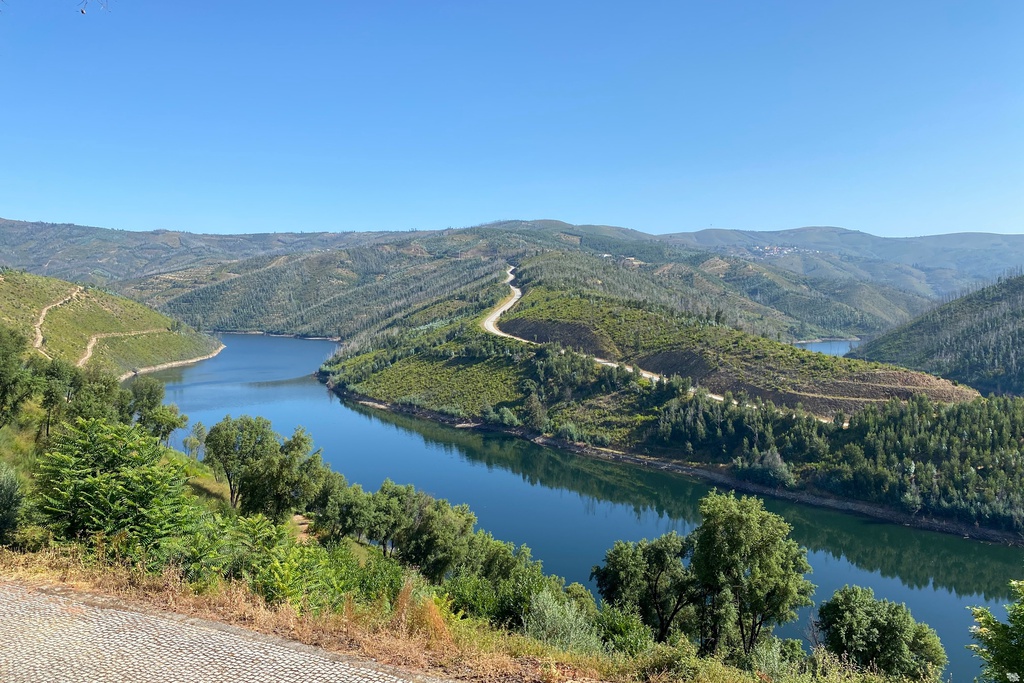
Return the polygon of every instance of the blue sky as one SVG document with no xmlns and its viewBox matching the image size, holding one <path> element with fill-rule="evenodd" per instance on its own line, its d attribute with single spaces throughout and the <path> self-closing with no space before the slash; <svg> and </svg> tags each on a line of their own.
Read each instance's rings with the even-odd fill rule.
<svg viewBox="0 0 1024 683">
<path fill-rule="evenodd" d="M 190 2 L 111 0 L 106 10 L 95 0 L 80 15 L 78 0 L 3 0 L 0 17 L 0 216 L 136 230 L 163 228 L 207 232 L 422 229 L 465 226 L 505 218 L 553 218 L 575 223 L 614 224 L 657 233 L 715 228 L 781 229 L 833 224 L 889 237 L 964 231 L 1024 233 L 1024 1 L 936 0 L 585 2 L 410 1 Z"/>
</svg>

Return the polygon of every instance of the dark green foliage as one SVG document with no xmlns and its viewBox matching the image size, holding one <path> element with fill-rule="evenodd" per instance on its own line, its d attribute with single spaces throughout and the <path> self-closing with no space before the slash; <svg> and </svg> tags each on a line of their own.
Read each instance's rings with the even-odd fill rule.
<svg viewBox="0 0 1024 683">
<path fill-rule="evenodd" d="M 205 439 L 205 461 L 223 473 L 229 486 L 229 503 L 246 515 L 262 514 L 275 521 L 281 521 L 292 512 L 305 510 L 322 491 L 325 503 L 329 494 L 324 488 L 328 473 L 320 458 L 320 451 L 312 452 L 312 438 L 299 426 L 290 438 L 282 442 L 269 421 L 261 417 L 242 416 L 236 420 L 229 415 L 211 428 Z"/>
<path fill-rule="evenodd" d="M 598 628 L 602 639 L 610 650 L 632 657 L 650 649 L 655 642 L 651 631 L 637 612 L 618 608 L 609 603 L 605 603 L 599 613 L 597 619 Z"/>
<path fill-rule="evenodd" d="M 596 582 L 599 593 L 607 603 L 620 610 L 638 613 L 644 623 L 651 628 L 657 641 L 666 641 L 673 630 L 679 629 L 689 616 L 684 610 L 692 609 L 692 575 L 684 563 L 689 553 L 686 539 L 671 532 L 652 541 L 643 540 L 637 543 L 619 541 L 606 553 L 604 565 L 594 566 L 591 576 Z"/>
<path fill-rule="evenodd" d="M 524 545 L 516 547 L 512 544 L 495 540 L 489 533 L 478 531 L 470 539 L 467 554 L 443 585 L 443 590 L 452 598 L 452 609 L 487 619 L 493 624 L 509 628 L 521 628 L 525 622 L 533 597 L 547 588 L 560 590 L 563 584 L 562 578 L 544 575 L 541 563 L 532 559 L 530 549 Z"/>
<path fill-rule="evenodd" d="M 251 461 L 242 469 L 238 485 L 241 499 L 240 512 L 245 515 L 262 514 L 273 520 L 280 521 L 293 512 L 305 510 L 321 487 L 327 472 L 320 458 L 320 451 L 312 452 L 312 439 L 300 426 L 291 437 L 283 442 L 278 449 Z"/>
<path fill-rule="evenodd" d="M 592 572 L 602 598 L 614 608 L 638 615 L 662 643 L 676 632 L 696 640 L 703 655 L 725 654 L 747 655 L 772 632 L 773 626 L 796 619 L 796 608 L 810 604 L 813 585 L 803 577 L 809 570 L 805 550 L 788 537 L 790 526 L 778 516 L 765 511 L 761 499 L 712 493 L 700 501 L 702 522 L 686 539 L 672 532 L 657 539 L 635 543 L 618 542 L 606 553 L 604 565 L 595 566 Z"/>
<path fill-rule="evenodd" d="M 25 498 L 17 473 L 8 465 L 0 460 L 0 545 L 7 543 L 12 537 L 17 528 L 21 511 Z"/>
<path fill-rule="evenodd" d="M 312 528 L 315 534 L 325 542 L 332 543 L 350 536 L 362 541 L 372 522 L 373 502 L 371 494 L 364 492 L 361 486 L 357 484 L 349 486 L 342 475 L 329 471 L 325 476 L 325 480 L 309 508 L 314 516 Z"/>
<path fill-rule="evenodd" d="M 24 356 L 28 347 L 25 337 L 13 329 L 0 325 L 0 428 L 10 423 L 15 417 L 22 404 L 33 394 L 35 386 L 32 374 L 25 362 Z"/>
<path fill-rule="evenodd" d="M 691 535 L 692 556 L 690 565 L 694 583 L 698 642 L 702 653 L 713 654 L 723 646 L 731 646 L 748 655 L 764 637 L 769 636 L 774 625 L 785 623 L 796 618 L 795 608 L 809 605 L 814 586 L 803 577 L 811 570 L 806 559 L 807 552 L 788 537 L 792 527 L 777 515 L 765 511 L 762 499 L 752 497 L 718 494 L 713 492 L 703 499 L 700 506 L 702 522 Z"/>
<path fill-rule="evenodd" d="M 919 680 L 939 680 L 948 658 L 934 630 L 915 621 L 904 604 L 875 599 L 872 589 L 855 586 L 846 586 L 835 592 L 831 598 L 820 605 L 815 625 L 821 636 L 824 646 L 835 654 L 847 657 L 859 666 L 889 675 Z"/>
<path fill-rule="evenodd" d="M 1010 587 L 1015 601 L 1006 606 L 1008 617 L 1006 622 L 999 621 L 988 608 L 975 607 L 971 610 L 976 624 L 971 630 L 972 637 L 977 643 L 967 646 L 983 661 L 983 674 L 982 679 L 991 683 L 1018 683 L 1024 675 L 1024 581 L 1012 581 Z"/>
<path fill-rule="evenodd" d="M 95 543 L 104 541 L 115 545 L 127 556 L 147 561 L 163 542 L 180 532 L 189 519 L 192 507 L 185 490 L 185 474 L 174 462 L 161 463 L 162 452 L 155 439 L 134 426 L 79 419 L 57 438 L 52 449 L 46 452 L 39 461 L 37 482 L 42 501 L 41 508 L 54 532 L 61 538 Z"/>
<path fill-rule="evenodd" d="M 237 508 L 242 494 L 243 481 L 247 467 L 254 462 L 272 457 L 280 452 L 279 436 L 273 431 L 270 421 L 265 418 L 244 415 L 236 420 L 229 415 L 210 429 L 205 442 L 206 452 L 205 461 L 222 471 L 229 486 L 230 505 Z"/>
</svg>

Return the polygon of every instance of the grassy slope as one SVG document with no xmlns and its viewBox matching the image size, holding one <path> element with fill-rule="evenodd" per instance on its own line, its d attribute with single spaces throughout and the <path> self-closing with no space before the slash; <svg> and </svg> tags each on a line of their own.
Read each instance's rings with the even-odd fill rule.
<svg viewBox="0 0 1024 683">
<path fill-rule="evenodd" d="M 548 253 L 524 261 L 519 274 L 525 284 L 543 284 L 558 290 L 580 290 L 657 304 L 679 311 L 704 314 L 721 310 L 727 324 L 760 335 L 785 341 L 832 336 L 846 337 L 873 334 L 910 319 L 931 304 L 928 298 L 882 285 L 851 281 L 836 282 L 798 276 L 770 266 L 731 257 L 684 251 L 661 246 L 584 238 L 582 246 L 606 251 L 607 257 L 574 252 Z M 635 253 L 640 261 L 624 258 Z"/>
<path fill-rule="evenodd" d="M 855 350 L 853 356 L 893 363 L 941 375 L 972 386 L 986 392 L 1024 394 L 1024 359 L 1019 354 L 1024 345 L 1024 276 L 1010 278 L 950 302 Z"/>
<path fill-rule="evenodd" d="M 715 393 L 743 391 L 785 405 L 801 404 L 817 414 L 828 415 L 840 410 L 850 412 L 868 403 L 922 393 L 941 401 L 969 400 L 975 392 L 928 376 L 861 361 L 824 356 L 713 323 L 701 317 L 680 315 L 669 310 L 580 291 L 570 294 L 535 286 L 500 324 L 504 331 L 538 342 L 553 341 L 599 356 L 634 364 L 656 373 L 689 376 Z"/>
<path fill-rule="evenodd" d="M 215 339 L 184 329 L 176 332 L 173 320 L 136 302 L 87 287 L 65 304 L 49 309 L 42 326 L 44 351 L 51 356 L 76 364 L 85 354 L 90 337 L 97 334 L 121 334 L 147 331 L 138 336 L 113 336 L 97 339 L 88 364 L 117 374 L 152 365 L 198 357 L 212 352 L 218 346 Z M 19 330 L 31 341 L 35 337 L 34 327 L 44 306 L 57 302 L 76 291 L 77 285 L 59 280 L 7 270 L 0 279 L 0 322 Z"/>
</svg>

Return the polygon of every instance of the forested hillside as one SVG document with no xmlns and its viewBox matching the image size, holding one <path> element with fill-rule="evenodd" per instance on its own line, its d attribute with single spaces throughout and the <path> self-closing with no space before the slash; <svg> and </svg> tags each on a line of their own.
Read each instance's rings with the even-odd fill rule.
<svg viewBox="0 0 1024 683">
<path fill-rule="evenodd" d="M 419 309 L 443 301 L 445 305 L 437 308 L 438 320 L 425 320 L 422 324 L 436 324 L 457 313 L 470 302 L 488 304 L 502 290 L 488 288 L 503 279 L 506 257 L 517 258 L 556 243 L 544 239 L 525 242 L 512 234 L 499 231 L 454 231 L 446 235 L 427 235 L 369 247 L 260 257 L 214 267 L 201 267 L 120 283 L 120 291 L 165 310 L 200 329 L 227 331 L 247 331 L 337 337 L 354 344 L 359 336 L 402 325 L 402 320 Z"/>
<path fill-rule="evenodd" d="M 581 282 L 600 290 L 692 313 L 719 312 L 723 323 L 783 341 L 824 336 L 854 336 L 877 333 L 926 309 L 928 298 L 879 285 L 851 282 L 833 283 L 804 278 L 761 264 L 685 250 L 647 240 L 625 242 L 599 235 L 581 236 L 518 222 L 496 225 L 441 233 L 414 233 L 390 243 L 348 249 L 259 256 L 228 263 L 208 264 L 111 284 L 123 293 L 174 315 L 198 328 L 231 331 L 258 331 L 347 338 L 363 332 L 384 329 L 405 314 L 448 294 L 453 301 L 474 297 L 507 262 L 518 262 L 529 256 L 547 255 L 533 264 L 554 287 L 572 287 Z"/>
<path fill-rule="evenodd" d="M 1024 394 L 1024 276 L 1005 278 L 995 284 L 945 304 L 855 350 L 853 356 L 897 364 L 943 376 L 971 386 L 984 393 Z"/>
<path fill-rule="evenodd" d="M 324 366 L 323 375 L 339 392 L 447 414 L 462 422 L 487 422 L 526 436 L 548 434 L 566 441 L 638 451 L 666 459 L 698 464 L 773 488 L 791 488 L 869 502 L 926 519 L 949 520 L 1012 532 L 1024 532 L 1024 463 L 1019 446 L 1024 440 L 1024 400 L 981 400 L 975 393 L 934 379 L 923 390 L 942 389 L 931 398 L 914 394 L 907 380 L 925 376 L 839 358 L 828 358 L 734 331 L 711 320 L 582 292 L 568 305 L 564 296 L 536 286 L 513 309 L 505 330 L 513 320 L 566 322 L 571 326 L 556 344 L 528 344 L 483 333 L 471 308 L 442 325 L 404 329 L 360 348 L 351 347 Z M 649 364 L 658 354 L 643 355 L 646 350 L 699 341 L 709 333 L 715 363 L 750 383 L 731 387 L 720 400 L 692 386 L 693 368 L 676 368 L 673 378 L 652 383 L 620 367 L 605 367 L 572 350 L 583 344 L 603 344 L 603 353 Z M 776 381 L 835 391 L 839 399 L 859 396 L 861 409 L 824 422 L 801 408 L 799 391 L 780 392 L 785 407 L 766 400 L 744 373 L 757 371 Z M 876 372 L 899 399 L 864 398 L 865 385 Z M 577 316 L 568 322 L 554 317 L 555 313 Z"/>
<path fill-rule="evenodd" d="M 257 234 L 210 235 L 166 230 L 140 232 L 61 224 L 0 219 L 0 265 L 63 279 L 97 284 L 206 264 L 217 264 L 256 256 L 348 247 L 390 241 L 400 237 L 403 233 L 383 232 L 288 232 Z"/>
<path fill-rule="evenodd" d="M 95 367 L 119 375 L 144 367 L 195 358 L 213 353 L 219 345 L 215 339 L 195 332 L 182 324 L 137 302 L 90 287 L 83 287 L 70 282 L 4 269 L 0 274 L 0 322 L 16 331 L 26 338 L 37 354 L 80 366 Z"/>
<path fill-rule="evenodd" d="M 75 281 L 106 284 L 153 305 L 231 277 L 248 274 L 257 288 L 272 289 L 283 285 L 260 282 L 253 272 L 269 266 L 276 257 L 304 255 L 382 245 L 401 250 L 417 244 L 432 256 L 450 246 L 482 239 L 488 234 L 515 237 L 491 246 L 492 255 L 513 261 L 517 252 L 541 247 L 631 260 L 633 265 L 666 268 L 661 275 L 681 279 L 672 289 L 687 288 L 687 278 L 700 278 L 707 297 L 722 289 L 749 301 L 727 301 L 750 319 L 765 318 L 764 331 L 788 337 L 875 335 L 924 311 L 934 298 L 988 282 L 1008 267 L 1024 262 L 1024 241 L 1001 235 L 950 235 L 905 239 L 882 238 L 838 228 L 808 228 L 776 232 L 708 231 L 657 236 L 613 226 L 573 225 L 553 220 L 505 221 L 457 230 L 406 232 L 291 232 L 245 235 L 201 235 L 176 231 L 132 232 L 80 226 L 0 220 L 0 264 Z M 330 285 L 332 274 L 309 261 L 305 280 L 323 276 Z M 183 300 L 179 312 L 195 313 L 206 305 L 201 294 L 195 302 Z M 266 277 L 273 278 L 275 268 L 268 268 Z M 293 321 L 280 321 L 274 326 L 291 325 Z"/>
<path fill-rule="evenodd" d="M 903 238 L 884 238 L 857 231 L 834 227 L 806 227 L 791 230 L 773 231 L 709 230 L 660 236 L 665 242 L 712 250 L 765 261 L 794 272 L 821 278 L 852 279 L 888 284 L 931 296 L 944 296 L 991 281 L 1001 273 L 1024 263 L 1024 236 L 980 233 L 960 233 Z"/>
</svg>

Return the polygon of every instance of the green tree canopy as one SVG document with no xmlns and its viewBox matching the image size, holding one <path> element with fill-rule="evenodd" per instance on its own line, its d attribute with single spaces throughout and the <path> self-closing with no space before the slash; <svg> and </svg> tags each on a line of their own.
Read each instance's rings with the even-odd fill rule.
<svg viewBox="0 0 1024 683">
<path fill-rule="evenodd" d="M 320 459 L 320 451 L 312 452 L 312 439 L 302 427 L 297 427 L 291 438 L 284 441 L 276 451 L 268 448 L 265 454 L 248 462 L 242 470 L 238 481 L 241 498 L 240 511 L 245 515 L 262 514 L 271 519 L 279 521 L 295 510 L 303 510 L 312 500 L 322 484 L 327 472 Z"/>
<path fill-rule="evenodd" d="M 605 564 L 592 567 L 591 578 L 596 580 L 598 590 L 605 602 L 623 611 L 638 613 L 645 624 L 652 629 L 658 641 L 665 641 L 673 630 L 680 628 L 692 598 L 692 575 L 683 562 L 688 554 L 686 539 L 673 531 L 652 541 L 645 539 L 635 543 L 617 541 L 605 556 Z"/>
<path fill-rule="evenodd" d="M 229 499 L 232 507 L 238 508 L 241 492 L 240 487 L 246 467 L 251 463 L 273 455 L 279 452 L 280 446 L 277 434 L 273 431 L 270 421 L 265 418 L 245 415 L 235 419 L 228 415 L 211 428 L 205 439 L 206 451 L 204 461 L 220 469 L 223 473 L 229 486 Z"/>
<path fill-rule="evenodd" d="M 711 492 L 700 503 L 702 522 L 689 537 L 692 550 L 690 568 L 693 573 L 699 644 L 703 654 L 713 654 L 723 645 L 735 641 L 744 654 L 749 654 L 761 639 L 769 634 L 774 626 L 797 618 L 795 608 L 810 605 L 814 587 L 804 576 L 810 571 L 805 549 L 788 537 L 792 527 L 778 515 L 767 512 L 760 498 Z"/>
<path fill-rule="evenodd" d="M 1015 601 L 1006 607 L 1008 614 L 1007 623 L 999 622 L 988 608 L 976 607 L 971 609 L 976 624 L 971 630 L 971 634 L 976 643 L 968 646 L 983 662 L 983 679 L 997 683 L 1019 683 L 1024 676 L 1024 581 L 1011 581 L 1010 586 Z"/>
<path fill-rule="evenodd" d="M 947 657 L 935 631 L 926 625 L 916 622 L 904 604 L 875 599 L 872 589 L 856 586 L 845 586 L 835 592 L 831 598 L 820 605 L 815 624 L 827 649 L 837 654 L 847 656 L 855 663 L 867 669 L 876 669 L 881 673 L 921 680 L 938 680 L 947 662 Z"/>
</svg>

